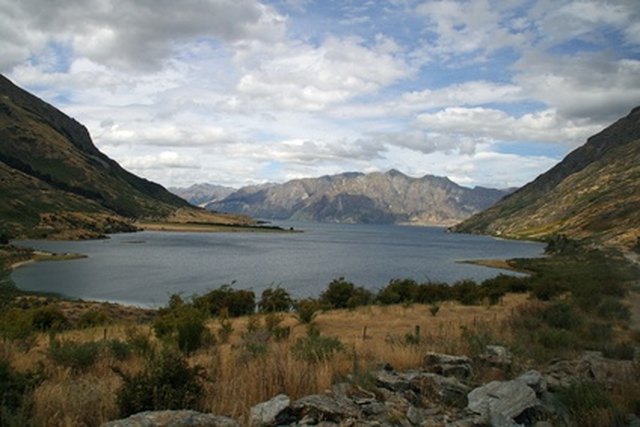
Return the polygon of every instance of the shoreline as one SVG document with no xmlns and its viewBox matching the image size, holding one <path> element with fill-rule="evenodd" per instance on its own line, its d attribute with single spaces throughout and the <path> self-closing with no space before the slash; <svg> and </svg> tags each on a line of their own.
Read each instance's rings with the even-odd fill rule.
<svg viewBox="0 0 640 427">
<path fill-rule="evenodd" d="M 520 269 L 510 264 L 509 260 L 501 259 L 476 259 L 474 260 L 466 260 L 456 261 L 457 263 L 466 264 L 476 265 L 495 269 L 506 270 L 526 274 L 530 274 L 530 272 Z"/>
<path fill-rule="evenodd" d="M 257 232 L 280 233 L 303 232 L 299 230 L 287 229 L 276 226 L 254 225 L 220 224 L 193 222 L 195 223 L 173 222 L 137 222 L 133 224 L 145 231 L 178 232 L 200 232 L 204 233 L 229 232 Z"/>
</svg>

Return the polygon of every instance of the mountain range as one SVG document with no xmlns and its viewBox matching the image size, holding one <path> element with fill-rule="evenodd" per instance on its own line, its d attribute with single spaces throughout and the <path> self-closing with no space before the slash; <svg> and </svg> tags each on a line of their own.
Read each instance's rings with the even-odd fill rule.
<svg viewBox="0 0 640 427">
<path fill-rule="evenodd" d="M 186 188 L 176 187 L 169 187 L 168 190 L 187 201 L 192 205 L 204 207 L 208 204 L 222 200 L 237 190 L 236 188 L 205 183 L 197 183 Z"/>
<path fill-rule="evenodd" d="M 0 228 L 3 233 L 14 236 L 82 238 L 98 236 L 109 232 L 133 229 L 131 221 L 142 218 L 156 220 L 176 217 L 176 212 L 195 210 L 185 201 L 159 185 L 130 173 L 95 147 L 86 128 L 54 107 L 20 88 L 0 74 Z M 193 212 L 186 216 L 198 216 Z"/>
<path fill-rule="evenodd" d="M 640 238 L 640 106 L 635 108 L 626 116 L 587 140 L 585 144 L 568 154 L 561 162 L 526 185 L 486 210 L 453 227 L 451 231 L 485 234 L 522 239 L 545 239 L 560 233 L 570 238 L 630 248 L 636 245 Z"/>
<path fill-rule="evenodd" d="M 452 225 L 488 207 L 506 195 L 508 191 L 477 187 L 472 189 L 460 186 L 447 178 L 428 175 L 421 178 L 412 178 L 396 170 L 391 170 L 385 173 L 376 172 L 367 174 L 353 172 L 315 178 L 298 179 L 279 184 L 270 184 L 244 187 L 219 201 L 207 204 L 206 208 L 215 211 L 241 213 L 257 218 L 303 220 L 343 223 L 388 223 L 426 225 Z"/>
</svg>

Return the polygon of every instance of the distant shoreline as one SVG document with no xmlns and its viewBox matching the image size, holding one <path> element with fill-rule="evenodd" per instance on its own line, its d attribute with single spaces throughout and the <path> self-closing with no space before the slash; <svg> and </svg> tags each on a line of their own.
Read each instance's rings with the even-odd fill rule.
<svg viewBox="0 0 640 427">
<path fill-rule="evenodd" d="M 302 232 L 293 228 L 287 229 L 277 226 L 255 225 L 244 225 L 222 224 L 195 222 L 136 222 L 134 225 L 146 231 L 184 232 L 271 232 L 287 233 L 292 232 Z"/>
</svg>

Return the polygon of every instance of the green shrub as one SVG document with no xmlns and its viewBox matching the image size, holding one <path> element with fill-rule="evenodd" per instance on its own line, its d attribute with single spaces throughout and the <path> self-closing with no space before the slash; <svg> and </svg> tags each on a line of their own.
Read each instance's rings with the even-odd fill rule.
<svg viewBox="0 0 640 427">
<path fill-rule="evenodd" d="M 32 311 L 15 308 L 11 308 L 0 315 L 0 337 L 10 340 L 25 340 L 32 336 L 33 332 L 32 325 Z"/>
<path fill-rule="evenodd" d="M 596 426 L 603 425 L 602 414 L 603 410 L 609 413 L 606 423 L 608 425 L 626 425 L 624 418 L 616 410 L 606 389 L 601 383 L 587 381 L 572 383 L 569 387 L 559 390 L 556 394 L 557 399 L 571 418 L 573 425 L 586 426 Z"/>
<path fill-rule="evenodd" d="M 123 383 L 117 395 L 117 400 L 121 416 L 126 417 L 132 414 L 144 411 L 180 409 L 200 409 L 200 397 L 203 391 L 200 381 L 202 368 L 198 367 L 189 367 L 184 357 L 180 354 L 166 349 L 159 357 L 151 361 L 145 371 L 138 374 L 129 375 L 119 371 L 115 371 L 123 378 Z"/>
<path fill-rule="evenodd" d="M 387 286 L 379 291 L 376 298 L 379 303 L 386 305 L 404 303 L 412 303 L 417 301 L 418 289 L 419 285 L 414 280 L 408 279 L 392 279 Z"/>
<path fill-rule="evenodd" d="M 607 296 L 597 305 L 597 313 L 600 317 L 604 319 L 617 320 L 629 320 L 631 317 L 631 312 L 628 307 L 623 304 L 619 299 L 611 296 Z"/>
<path fill-rule="evenodd" d="M 353 291 L 350 297 L 347 301 L 347 308 L 352 309 L 357 307 L 364 306 L 371 304 L 374 299 L 373 293 L 361 286 L 357 286 L 359 287 L 354 287 Z"/>
<path fill-rule="evenodd" d="M 81 328 L 89 328 L 103 325 L 107 324 L 109 320 L 107 315 L 103 310 L 90 309 L 92 310 L 85 311 L 80 317 L 77 325 Z"/>
<path fill-rule="evenodd" d="M 436 303 L 432 303 L 429 307 L 429 310 L 432 316 L 435 317 L 439 311 L 440 309 L 440 305 Z"/>
<path fill-rule="evenodd" d="M 109 349 L 111 353 L 117 360 L 121 361 L 125 360 L 129 358 L 132 352 L 132 348 L 129 343 L 118 340 L 111 340 L 105 343 L 107 348 Z"/>
<path fill-rule="evenodd" d="M 103 347 L 100 342 L 81 342 L 52 340 L 48 350 L 48 357 L 56 364 L 61 366 L 70 368 L 75 371 L 83 371 L 94 365 L 98 359 Z"/>
<path fill-rule="evenodd" d="M 432 304 L 438 302 L 447 300 L 452 298 L 452 289 L 448 284 L 444 283 L 429 282 L 427 283 L 420 284 L 416 290 L 416 301 L 414 302 L 425 304 Z"/>
<path fill-rule="evenodd" d="M 193 302 L 194 306 L 205 311 L 213 316 L 219 316 L 224 309 L 230 317 L 236 317 L 251 314 L 255 312 L 255 295 L 253 291 L 243 290 L 235 290 L 229 285 L 224 285 L 219 288 L 211 291 L 201 296 L 197 296 L 193 298 Z"/>
<path fill-rule="evenodd" d="M 604 345 L 601 349 L 603 356 L 613 359 L 622 360 L 634 360 L 635 352 L 635 346 L 633 342 L 627 342 L 615 343 Z"/>
<path fill-rule="evenodd" d="M 321 293 L 320 298 L 321 303 L 329 308 L 347 308 L 349 305 L 349 301 L 352 296 L 355 287 L 353 283 L 347 281 L 342 277 L 331 281 L 326 290 Z"/>
<path fill-rule="evenodd" d="M 41 308 L 35 309 L 32 315 L 32 329 L 42 332 L 51 330 L 56 331 L 62 330 L 67 326 L 68 322 L 61 310 L 55 307 L 50 306 L 46 306 Z"/>
<path fill-rule="evenodd" d="M 232 322 L 227 315 L 223 312 L 221 316 L 217 319 L 220 326 L 218 330 L 218 337 L 222 343 L 227 343 L 230 337 L 234 330 Z"/>
<path fill-rule="evenodd" d="M 0 425 L 5 426 L 14 426 L 31 425 L 29 418 L 30 412 L 31 394 L 33 390 L 44 378 L 41 372 L 31 372 L 24 374 L 18 373 L 13 370 L 8 360 L 0 357 Z"/>
<path fill-rule="evenodd" d="M 320 308 L 320 304 L 317 300 L 310 298 L 300 300 L 296 301 L 294 306 L 296 314 L 297 319 L 302 323 L 308 324 L 312 322 Z"/>
<path fill-rule="evenodd" d="M 582 316 L 571 304 L 560 302 L 547 307 L 542 313 L 542 318 L 545 323 L 554 328 L 569 330 L 576 330 L 582 325 L 583 321 Z"/>
<path fill-rule="evenodd" d="M 191 305 L 182 304 L 174 305 L 170 304 L 168 308 L 161 309 L 158 316 L 154 322 L 153 327 L 157 337 L 166 341 L 173 342 L 182 351 L 186 353 L 190 353 L 202 347 L 207 338 L 207 330 L 204 323 L 206 318 L 203 313 Z"/>
<path fill-rule="evenodd" d="M 564 349 L 575 348 L 575 340 L 573 335 L 569 331 L 562 329 L 544 327 L 542 328 L 538 328 L 536 332 L 536 338 L 538 343 L 547 349 Z"/>
<path fill-rule="evenodd" d="M 310 363 L 317 363 L 327 360 L 336 353 L 344 351 L 344 347 L 338 338 L 325 336 L 322 336 L 316 328 L 310 327 L 306 337 L 298 338 L 292 347 L 292 351 L 295 357 Z"/>
<path fill-rule="evenodd" d="M 260 302 L 259 300 L 258 307 L 260 312 L 287 312 L 292 308 L 293 301 L 289 293 L 285 290 L 279 287 L 271 288 L 266 289 L 262 292 Z"/>
<path fill-rule="evenodd" d="M 455 299 L 464 305 L 472 305 L 477 304 L 481 301 L 483 297 L 483 293 L 481 288 L 472 280 L 462 280 L 453 284 L 451 291 Z"/>
<path fill-rule="evenodd" d="M 125 330 L 126 340 L 127 344 L 128 344 L 133 352 L 139 355 L 144 357 L 148 357 L 152 355 L 154 350 L 153 346 L 150 339 L 149 333 L 144 333 L 141 329 L 134 327 L 129 327 Z"/>
</svg>

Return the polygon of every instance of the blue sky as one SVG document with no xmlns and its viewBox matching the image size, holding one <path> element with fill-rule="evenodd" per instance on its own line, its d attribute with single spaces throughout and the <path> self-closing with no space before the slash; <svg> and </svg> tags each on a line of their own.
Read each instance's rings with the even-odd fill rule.
<svg viewBox="0 0 640 427">
<path fill-rule="evenodd" d="M 636 0 L 550 0 L 456 1 L 390 0 L 386 1 L 238 0 L 70 0 L 58 3 L 45 0 L 0 0 L 0 72 L 85 124 L 98 147 L 133 172 L 168 186 L 186 186 L 200 181 L 235 186 L 354 171 L 383 171 L 394 168 L 416 177 L 428 174 L 447 176 L 462 185 L 504 187 L 521 186 L 552 166 L 571 150 L 640 103 L 640 3 Z"/>
</svg>

